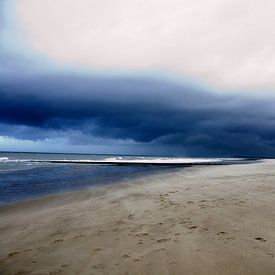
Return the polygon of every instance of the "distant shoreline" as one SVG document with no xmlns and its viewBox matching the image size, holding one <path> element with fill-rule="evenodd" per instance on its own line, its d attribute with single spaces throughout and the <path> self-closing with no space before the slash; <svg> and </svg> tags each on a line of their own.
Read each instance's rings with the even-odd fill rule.
<svg viewBox="0 0 275 275">
<path fill-rule="evenodd" d="M 37 160 L 20 160 L 19 163 L 25 163 L 26 168 L 21 168 L 18 170 L 7 170 L 7 176 L 0 180 L 1 186 L 0 206 L 7 205 L 11 205 L 18 202 L 27 201 L 34 199 L 47 197 L 53 195 L 86 190 L 97 187 L 115 185 L 138 178 L 142 178 L 153 174 L 166 173 L 165 169 L 196 167 L 224 165 L 235 165 L 242 164 L 242 165 L 259 162 L 259 160 L 251 159 L 236 159 L 212 161 L 201 161 L 190 162 L 194 159 L 185 159 L 185 163 L 175 162 L 180 160 L 171 158 L 171 160 L 163 159 L 140 159 L 134 160 L 116 159 L 111 161 L 103 160 L 53 160 L 49 159 Z M 75 166 L 69 168 L 55 167 L 45 166 L 45 168 L 38 166 L 32 166 L 31 163 L 46 163 L 70 165 L 96 165 L 94 168 L 87 166 L 87 170 L 84 166 L 80 170 Z M 7 159 L 2 161 L 7 163 L 15 161 Z M 43 168 L 45 170 L 32 170 L 29 169 Z M 17 182 L 14 182 L 13 172 L 17 179 Z M 126 167 L 121 170 L 114 167 Z M 79 175 L 74 174 L 74 169 Z M 98 173 L 97 171 L 103 171 Z"/>
<path fill-rule="evenodd" d="M 140 165 L 145 166 L 143 165 L 166 166 L 193 166 L 216 165 L 225 165 L 242 164 L 246 164 L 255 162 L 260 160 L 261 159 L 253 158 L 248 158 L 244 159 L 228 160 L 224 159 L 220 161 L 196 161 L 184 162 L 162 161 L 152 161 L 148 160 L 134 161 L 127 161 L 123 160 L 109 161 L 101 160 L 103 161 L 97 160 L 29 160 L 29 162 L 54 163 L 62 163 L 83 164 L 89 164 L 102 165 L 100 164 L 111 165 L 125 166 L 136 165 Z"/>
</svg>

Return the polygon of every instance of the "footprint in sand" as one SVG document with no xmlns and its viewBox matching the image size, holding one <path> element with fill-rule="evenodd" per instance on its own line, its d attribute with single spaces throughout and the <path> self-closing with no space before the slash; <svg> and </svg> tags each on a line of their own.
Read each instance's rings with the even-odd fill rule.
<svg viewBox="0 0 275 275">
<path fill-rule="evenodd" d="M 255 240 L 262 242 L 266 242 L 266 239 L 265 239 L 261 237 L 256 237 Z"/>
<path fill-rule="evenodd" d="M 210 207 L 207 205 L 199 205 L 200 210 L 201 209 L 206 209 Z"/>
<path fill-rule="evenodd" d="M 163 247 L 159 248 L 154 250 L 158 252 L 162 251 L 166 251 L 167 250 Z"/>
<path fill-rule="evenodd" d="M 12 252 L 8 254 L 8 257 L 12 257 L 20 253 L 21 252 L 16 251 L 14 252 Z"/>
<path fill-rule="evenodd" d="M 173 261 L 168 264 L 176 264 L 178 262 L 175 261 Z"/>
<path fill-rule="evenodd" d="M 142 238 L 147 237 L 150 235 L 147 233 L 139 233 L 135 235 L 137 236 L 135 237 L 137 237 L 141 238 L 139 241 L 143 241 L 143 239 Z"/>
<path fill-rule="evenodd" d="M 105 266 L 102 264 L 96 264 L 95 266 L 94 264 L 92 268 L 95 269 L 103 269 Z"/>
<path fill-rule="evenodd" d="M 126 221 L 122 220 L 118 220 L 115 224 L 117 225 L 121 225 L 126 224 Z"/>
<path fill-rule="evenodd" d="M 178 223 L 182 224 L 191 223 L 192 222 L 190 218 L 186 218 L 184 219 L 180 219 L 180 222 Z"/>
<path fill-rule="evenodd" d="M 217 236 L 221 238 L 221 239 L 225 241 L 226 244 L 227 242 L 227 241 L 231 240 L 235 240 L 235 237 L 233 236 L 228 236 L 229 233 L 224 231 L 221 231 L 217 233 Z"/>
<path fill-rule="evenodd" d="M 79 234 L 81 235 L 77 235 L 73 237 L 74 240 L 80 238 L 86 237 L 86 235 L 84 234 Z"/>
<path fill-rule="evenodd" d="M 190 226 L 189 229 L 196 229 L 198 227 L 196 226 Z"/>
<path fill-rule="evenodd" d="M 105 232 L 103 230 L 99 230 L 99 233 L 98 231 L 97 236 L 99 236 L 103 234 Z"/>
<path fill-rule="evenodd" d="M 161 243 L 166 242 L 172 240 L 169 238 L 161 238 L 163 239 L 159 239 L 155 242 Z"/>
<path fill-rule="evenodd" d="M 65 241 L 62 239 L 58 239 L 54 241 L 54 244 Z"/>
</svg>

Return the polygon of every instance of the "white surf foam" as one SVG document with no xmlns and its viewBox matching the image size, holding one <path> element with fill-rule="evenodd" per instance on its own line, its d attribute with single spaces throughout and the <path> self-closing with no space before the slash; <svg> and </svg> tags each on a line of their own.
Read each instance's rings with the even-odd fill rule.
<svg viewBox="0 0 275 275">
<path fill-rule="evenodd" d="M 7 157 L 0 157 L 0 162 L 4 162 L 9 160 L 9 158 Z"/>
<path fill-rule="evenodd" d="M 221 163 L 224 161 L 233 161 L 240 160 L 242 159 L 232 158 L 174 158 L 162 157 L 158 158 L 148 157 L 149 158 L 143 157 L 132 158 L 126 157 L 109 157 L 111 158 L 99 159 L 101 160 L 95 159 L 86 159 L 70 160 L 66 159 L 58 160 L 45 160 L 45 162 L 51 162 L 74 163 L 85 163 L 94 164 L 92 163 L 99 164 L 166 164 L 170 165 L 175 164 L 198 164 L 217 163 Z"/>
<path fill-rule="evenodd" d="M 107 158 L 99 161 L 102 162 L 111 162 L 118 163 L 122 162 L 133 163 L 140 163 L 142 164 L 153 163 L 155 164 L 160 163 L 160 164 L 167 163 L 171 164 L 176 163 L 174 164 L 183 163 L 202 163 L 215 162 L 219 162 L 223 160 L 222 158 L 163 158 L 147 158 L 144 157 L 140 158 L 133 158 L 129 159 L 115 158 Z"/>
<path fill-rule="evenodd" d="M 191 158 L 169 157 L 124 157 L 118 156 L 120 157 L 112 157 L 101 159 L 46 159 L 42 160 L 28 159 L 9 159 L 6 157 L 1 157 L 0 162 L 19 162 L 23 163 L 40 162 L 71 163 L 104 164 L 162 164 L 172 164 L 170 165 L 177 164 L 198 164 L 217 163 L 221 163 L 225 161 L 239 161 L 243 159 L 237 158 Z"/>
</svg>

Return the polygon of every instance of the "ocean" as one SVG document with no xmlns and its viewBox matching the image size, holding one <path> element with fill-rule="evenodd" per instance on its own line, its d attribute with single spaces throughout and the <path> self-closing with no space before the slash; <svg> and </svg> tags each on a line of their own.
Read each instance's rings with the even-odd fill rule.
<svg viewBox="0 0 275 275">
<path fill-rule="evenodd" d="M 166 164 L 170 164 L 219 161 L 222 159 L 175 158 L 170 158 L 131 156 L 90 155 L 86 154 L 61 154 L 39 153 L 23 153 L 1 152 L 0 155 L 0 204 L 3 204 L 45 196 L 57 193 L 86 189 L 95 186 L 113 184 L 153 173 L 160 173 L 169 169 L 183 169 Z M 152 164 L 165 164 L 161 166 L 155 165 L 149 165 Z M 113 165 L 125 163 L 130 165 Z"/>
</svg>

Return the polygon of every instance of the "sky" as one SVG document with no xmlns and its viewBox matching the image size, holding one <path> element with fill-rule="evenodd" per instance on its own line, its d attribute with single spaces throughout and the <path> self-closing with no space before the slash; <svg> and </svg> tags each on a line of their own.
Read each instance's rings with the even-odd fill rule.
<svg viewBox="0 0 275 275">
<path fill-rule="evenodd" d="M 0 0 L 0 150 L 16 151 L 65 152 L 93 153 L 203 156 L 275 156 L 275 2 L 270 0 L 257 1 L 253 0 L 130 0 Z"/>
</svg>

